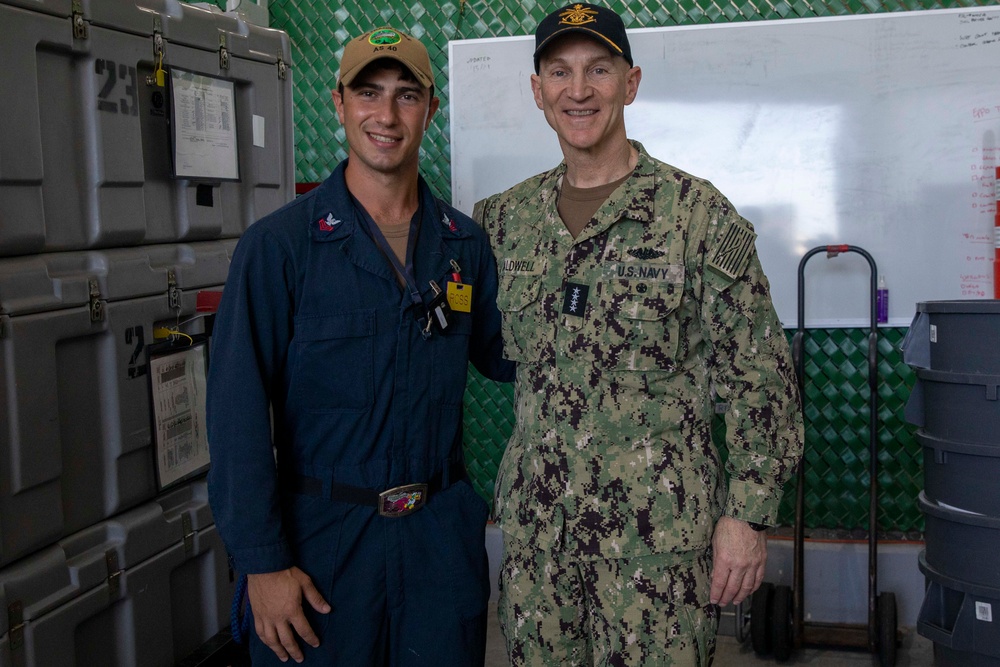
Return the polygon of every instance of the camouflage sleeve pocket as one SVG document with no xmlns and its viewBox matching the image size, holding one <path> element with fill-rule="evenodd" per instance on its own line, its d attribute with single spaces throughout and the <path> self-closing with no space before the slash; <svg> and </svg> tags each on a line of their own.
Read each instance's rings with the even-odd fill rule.
<svg viewBox="0 0 1000 667">
<path fill-rule="evenodd" d="M 500 277 L 497 298 L 497 305 L 502 315 L 502 332 L 504 344 L 504 357 L 519 362 L 536 362 L 539 358 L 544 328 L 541 316 L 541 305 L 539 297 L 541 286 L 541 277 L 529 275 L 505 275 Z"/>
</svg>

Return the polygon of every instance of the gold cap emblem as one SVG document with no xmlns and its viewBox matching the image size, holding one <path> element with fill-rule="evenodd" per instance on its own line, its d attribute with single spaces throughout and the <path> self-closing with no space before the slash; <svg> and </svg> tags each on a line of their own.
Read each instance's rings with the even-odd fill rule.
<svg viewBox="0 0 1000 667">
<path fill-rule="evenodd" d="M 563 25 L 578 26 L 596 22 L 597 11 L 588 8 L 584 8 L 582 4 L 577 4 L 567 8 L 560 14 L 560 19 L 559 23 Z"/>
</svg>

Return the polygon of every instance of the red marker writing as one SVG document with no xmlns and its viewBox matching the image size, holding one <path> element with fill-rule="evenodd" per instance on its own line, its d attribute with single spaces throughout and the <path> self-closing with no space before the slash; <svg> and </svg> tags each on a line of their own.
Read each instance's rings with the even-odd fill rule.
<svg viewBox="0 0 1000 667">
<path fill-rule="evenodd" d="M 996 207 L 994 233 L 994 244 L 995 248 L 994 253 L 993 269 L 994 279 L 994 286 L 993 299 L 1000 299 L 1000 167 L 995 167 L 995 191 Z"/>
</svg>

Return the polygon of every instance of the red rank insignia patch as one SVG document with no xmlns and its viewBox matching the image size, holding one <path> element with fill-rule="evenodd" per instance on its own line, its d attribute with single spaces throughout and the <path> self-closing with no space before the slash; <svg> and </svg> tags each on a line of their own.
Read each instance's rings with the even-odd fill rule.
<svg viewBox="0 0 1000 667">
<path fill-rule="evenodd" d="M 327 232 L 333 231 L 337 225 L 341 224 L 341 220 L 334 218 L 331 212 L 325 218 L 321 218 L 318 222 L 319 229 L 322 231 Z"/>
</svg>

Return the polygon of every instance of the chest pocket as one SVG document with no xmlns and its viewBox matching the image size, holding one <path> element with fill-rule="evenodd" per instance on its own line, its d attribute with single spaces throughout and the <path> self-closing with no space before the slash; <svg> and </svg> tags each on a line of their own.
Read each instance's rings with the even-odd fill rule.
<svg viewBox="0 0 1000 667">
<path fill-rule="evenodd" d="M 600 343 L 600 365 L 608 370 L 627 371 L 676 370 L 680 329 L 679 310 L 684 283 L 658 282 L 609 277 L 601 284 L 598 312 L 606 313 Z"/>
<path fill-rule="evenodd" d="M 429 385 L 421 390 L 427 392 L 439 405 L 462 406 L 469 365 L 468 361 L 470 338 L 472 331 L 472 315 L 468 313 L 460 313 L 452 312 L 449 325 L 444 332 L 436 329 L 428 340 L 422 341 L 418 349 L 418 355 L 429 355 L 432 360 Z"/>
<path fill-rule="evenodd" d="M 502 315 L 502 332 L 504 344 L 504 356 L 512 361 L 526 363 L 536 362 L 540 358 L 543 334 L 542 305 L 540 298 L 542 275 L 502 275 L 499 280 L 497 305 Z"/>
<path fill-rule="evenodd" d="M 291 380 L 293 397 L 306 412 L 327 413 L 361 412 L 370 409 L 374 401 L 374 364 L 375 310 L 363 310 L 318 317 L 303 317 L 295 319 L 295 358 Z"/>
</svg>

